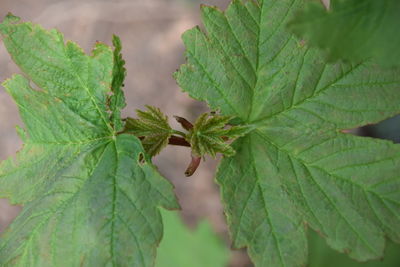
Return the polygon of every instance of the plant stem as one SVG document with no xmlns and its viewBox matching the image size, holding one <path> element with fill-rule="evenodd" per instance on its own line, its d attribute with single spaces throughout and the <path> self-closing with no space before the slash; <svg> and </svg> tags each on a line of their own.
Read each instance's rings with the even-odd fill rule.
<svg viewBox="0 0 400 267">
<path fill-rule="evenodd" d="M 174 145 L 188 147 L 192 146 L 187 142 L 184 138 L 176 136 L 171 136 L 169 139 L 169 143 L 170 145 Z"/>
<path fill-rule="evenodd" d="M 181 131 L 176 130 L 172 130 L 172 134 L 175 134 L 181 136 L 185 138 L 186 137 L 186 133 L 185 133 Z"/>
<path fill-rule="evenodd" d="M 189 131 L 193 128 L 193 124 L 184 118 L 183 117 L 175 116 L 174 117 L 177 121 L 177 122 L 181 124 L 181 125 L 185 130 Z"/>
<path fill-rule="evenodd" d="M 192 176 L 199 166 L 201 161 L 201 157 L 192 155 L 191 157 L 191 161 L 188 167 L 185 172 L 185 176 L 188 177 Z"/>
</svg>

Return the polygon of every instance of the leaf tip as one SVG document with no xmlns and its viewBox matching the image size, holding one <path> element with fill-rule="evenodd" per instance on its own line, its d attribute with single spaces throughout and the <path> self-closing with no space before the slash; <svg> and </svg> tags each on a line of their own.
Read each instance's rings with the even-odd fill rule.
<svg viewBox="0 0 400 267">
<path fill-rule="evenodd" d="M 208 16 L 209 18 L 210 14 L 211 16 L 215 16 L 222 15 L 224 12 L 216 6 L 214 6 L 202 4 L 200 7 L 202 16 L 203 17 L 203 21 L 206 22 Z"/>
<path fill-rule="evenodd" d="M 10 24 L 19 22 L 21 19 L 20 17 L 13 15 L 10 11 L 5 17 L 2 23 L 3 24 Z"/>
<path fill-rule="evenodd" d="M 113 34 L 112 37 L 112 42 L 115 48 L 121 48 L 121 40 L 119 36 L 115 34 Z"/>
</svg>

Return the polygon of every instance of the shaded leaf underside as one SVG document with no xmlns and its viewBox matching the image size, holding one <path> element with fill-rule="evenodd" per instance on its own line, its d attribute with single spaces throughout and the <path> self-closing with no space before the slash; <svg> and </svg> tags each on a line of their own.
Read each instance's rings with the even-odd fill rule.
<svg viewBox="0 0 400 267">
<path fill-rule="evenodd" d="M 20 131 L 24 146 L 15 159 L 11 158 L 0 164 L 0 196 L 10 198 L 12 203 L 24 205 L 24 209 L 3 235 L 0 244 L 0 266 L 153 266 L 156 248 L 162 236 L 162 225 L 158 207 L 176 208 L 177 204 L 170 184 L 159 175 L 149 159 L 139 162 L 145 153 L 139 140 L 131 135 L 117 135 L 113 125 L 120 120 L 116 115 L 124 104 L 120 102 L 108 108 L 107 97 L 110 93 L 113 76 L 113 54 L 109 46 L 97 43 L 91 56 L 87 56 L 76 44 L 69 42 L 65 45 L 62 35 L 55 31 L 46 31 L 29 23 L 20 23 L 16 17 L 8 16 L 0 26 L 4 42 L 10 54 L 29 79 L 42 90 L 31 89 L 29 80 L 21 75 L 15 75 L 3 84 L 18 106 L 27 132 Z"/>
<path fill-rule="evenodd" d="M 307 257 L 306 224 L 323 235 L 330 246 L 359 260 L 365 260 L 382 257 L 385 235 L 396 242 L 400 241 L 400 184 L 399 176 L 400 146 L 389 142 L 343 134 L 341 130 L 376 122 L 400 113 L 400 91 L 399 69 L 383 70 L 369 64 L 326 64 L 322 55 L 286 32 L 285 26 L 295 12 L 305 4 L 303 0 L 260 0 L 256 1 L 234 1 L 224 13 L 213 7 L 203 7 L 202 11 L 206 34 L 198 28 L 187 31 L 183 37 L 186 47 L 187 64 L 182 66 L 175 76 L 180 86 L 194 98 L 207 101 L 211 108 L 220 109 L 223 115 L 232 115 L 240 118 L 243 123 L 251 124 L 257 129 L 235 142 L 234 147 L 237 152 L 234 157 L 224 159 L 218 169 L 217 180 L 220 185 L 231 234 L 235 247 L 247 246 L 251 257 L 257 266 L 303 266 Z"/>
</svg>

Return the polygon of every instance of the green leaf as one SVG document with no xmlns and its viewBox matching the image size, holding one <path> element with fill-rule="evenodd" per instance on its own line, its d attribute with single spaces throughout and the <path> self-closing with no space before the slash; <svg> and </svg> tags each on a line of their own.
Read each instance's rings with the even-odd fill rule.
<svg viewBox="0 0 400 267">
<path fill-rule="evenodd" d="M 233 126 L 228 129 L 225 128 L 228 123 L 234 118 L 230 116 L 223 116 L 215 115 L 211 116 L 207 113 L 203 113 L 196 121 L 193 127 L 189 132 L 187 136 L 187 140 L 191 145 L 193 154 L 201 157 L 208 154 L 215 158 L 218 152 L 227 156 L 231 156 L 235 154 L 235 150 L 227 143 L 228 139 L 232 141 L 241 136 L 243 136 L 251 130 L 251 128 L 246 126 Z"/>
<path fill-rule="evenodd" d="M 168 141 L 171 136 L 173 131 L 168 122 L 168 117 L 161 112 L 158 108 L 146 105 L 147 111 L 136 110 L 137 114 L 139 118 L 137 119 L 128 118 L 126 122 L 125 129 L 126 132 L 131 133 L 137 136 L 142 138 L 142 143 L 146 151 L 150 156 L 154 156 L 158 154 L 164 147 L 168 145 Z"/>
<path fill-rule="evenodd" d="M 325 244 L 324 240 L 320 237 L 315 232 L 311 231 L 310 232 L 309 240 L 310 244 L 309 265 L 311 267 L 336 267 L 340 266 L 347 267 L 396 267 L 400 266 L 400 256 L 399 254 L 400 246 L 391 242 L 388 243 L 385 249 L 385 254 L 383 259 L 372 261 L 365 263 L 354 261 L 350 259 L 345 255 L 339 253 L 331 249 Z"/>
<path fill-rule="evenodd" d="M 336 61 L 340 58 L 354 62 L 370 59 L 386 67 L 399 66 L 400 62 L 400 36 L 399 32 L 400 22 L 400 1 L 396 0 L 331 0 L 330 3 L 331 10 L 327 11 L 320 2 L 314 1 L 309 2 L 304 9 L 297 13 L 295 17 L 289 22 L 289 29 L 301 38 L 304 38 L 310 45 L 319 47 L 326 51 L 330 61 Z"/>
<path fill-rule="evenodd" d="M 113 93 L 110 98 L 110 108 L 112 112 L 111 119 L 113 123 L 115 129 L 118 131 L 122 130 L 123 126 L 121 119 L 121 111 L 126 105 L 124 94 L 122 90 L 123 85 L 126 74 L 126 70 L 124 66 L 125 64 L 125 60 L 123 60 L 121 52 L 122 48 L 121 41 L 119 37 L 115 35 L 113 35 L 114 54 L 113 76 L 111 87 Z"/>
<path fill-rule="evenodd" d="M 220 186 L 234 247 L 247 246 L 250 255 L 256 266 L 304 266 L 307 260 L 307 250 L 306 225 L 321 233 L 331 247 L 361 261 L 382 257 L 386 237 L 400 243 L 400 146 L 387 141 L 358 137 L 346 134 L 342 130 L 376 122 L 400 113 L 400 73 L 398 69 L 381 69 L 377 66 L 365 63 L 353 64 L 327 64 L 320 50 L 310 48 L 286 31 L 285 25 L 292 19 L 294 13 L 305 4 L 305 0 L 274 0 L 242 1 L 236 0 L 231 3 L 225 12 L 212 7 L 203 7 L 202 12 L 206 33 L 197 28 L 187 31 L 183 37 L 186 48 L 187 62 L 175 76 L 180 86 L 195 99 L 207 101 L 212 109 L 219 109 L 224 116 L 236 116 L 243 124 L 254 125 L 255 130 L 234 142 L 235 156 L 223 159 L 218 169 L 217 180 Z"/>
<path fill-rule="evenodd" d="M 163 239 L 157 251 L 156 267 L 181 267 L 202 267 L 206 266 L 215 267 L 223 267 L 228 266 L 228 262 L 230 254 L 228 249 L 221 241 L 212 229 L 210 224 L 208 222 L 204 221 L 198 224 L 195 231 L 192 231 L 183 224 L 177 212 L 162 211 L 163 222 L 164 226 L 164 232 Z"/>
<path fill-rule="evenodd" d="M 26 76 L 16 75 L 3 84 L 17 104 L 27 131 L 19 130 L 25 146 L 15 157 L 0 163 L 0 197 L 8 197 L 13 204 L 22 204 L 24 208 L 2 237 L 0 243 L 0 266 L 141 266 L 153 266 L 156 249 L 162 234 L 162 221 L 157 207 L 177 208 L 177 204 L 172 189 L 172 185 L 160 176 L 148 158 L 144 158 L 144 151 L 139 140 L 135 136 L 123 134 L 118 136 L 108 113 L 107 97 L 111 92 L 113 61 L 113 51 L 105 44 L 97 43 L 91 56 L 87 56 L 77 45 L 71 42 L 64 43 L 63 36 L 55 30 L 48 31 L 30 23 L 20 23 L 18 18 L 9 15 L 0 26 L 0 31 L 7 49 Z M 42 89 L 32 89 L 31 83 L 35 84 Z"/>
</svg>

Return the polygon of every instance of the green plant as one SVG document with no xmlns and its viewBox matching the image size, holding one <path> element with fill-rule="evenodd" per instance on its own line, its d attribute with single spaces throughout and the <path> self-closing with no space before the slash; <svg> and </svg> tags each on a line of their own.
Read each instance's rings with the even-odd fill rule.
<svg viewBox="0 0 400 267">
<path fill-rule="evenodd" d="M 162 241 L 157 251 L 156 267 L 167 267 L 180 266 L 201 267 L 208 266 L 219 267 L 223 267 L 227 266 L 229 255 L 228 250 L 215 235 L 212 230 L 210 225 L 206 222 L 202 222 L 197 226 L 195 231 L 188 230 L 182 222 L 181 222 L 177 212 L 171 212 L 163 210 L 161 212 L 163 220 L 164 230 Z"/>
<path fill-rule="evenodd" d="M 368 0 L 361 1 L 357 0 L 332 0 L 330 3 L 330 11 L 326 10 L 322 4 L 315 1 L 309 1 L 304 9 L 298 12 L 293 18 L 289 25 L 290 30 L 302 38 L 306 39 L 310 45 L 319 47 L 326 51 L 328 60 L 333 62 L 342 59 L 352 62 L 356 62 L 370 60 L 385 67 L 399 66 L 400 54 L 396 49 L 400 44 L 400 36 L 398 33 L 400 22 L 399 16 L 400 10 L 400 2 L 396 0 L 382 0 L 380 1 Z"/>
<path fill-rule="evenodd" d="M 3 84 L 18 105 L 26 129 L 17 129 L 25 145 L 15 159 L 11 158 L 0 165 L 0 197 L 9 197 L 12 202 L 24 205 L 24 209 L 3 236 L 0 245 L 0 261 L 2 266 L 152 266 L 163 229 L 158 207 L 179 209 L 171 186 L 157 171 L 150 161 L 167 143 L 190 146 L 193 152 L 193 159 L 185 174 L 192 174 L 204 154 L 224 153 L 217 175 L 234 247 L 248 247 L 249 254 L 256 266 L 303 266 L 307 260 L 307 227 L 319 232 L 331 248 L 348 253 L 351 258 L 363 261 L 382 257 L 386 237 L 400 243 L 400 146 L 387 141 L 353 136 L 344 130 L 379 121 L 400 113 L 399 69 L 381 67 L 368 62 L 328 64 L 320 50 L 308 46 L 306 41 L 297 39 L 284 28 L 296 12 L 304 6 L 305 0 L 269 0 L 247 1 L 234 0 L 225 12 L 213 7 L 202 6 L 205 33 L 197 27 L 183 34 L 187 61 L 175 75 L 178 84 L 194 98 L 208 103 L 213 112 L 200 116 L 194 125 L 183 118 L 176 117 L 186 132 L 172 129 L 159 109 L 149 106 L 147 111 L 138 111 L 138 119 L 120 119 L 120 110 L 126 106 L 121 88 L 125 72 L 119 39 L 114 37 L 114 50 L 101 43 L 96 44 L 91 56 L 87 56 L 75 43 L 65 42 L 58 31 L 48 31 L 9 15 L 0 26 L 0 31 L 9 53 L 26 76 L 16 75 Z M 30 81 L 39 86 L 40 90 L 31 89 Z"/>
</svg>

